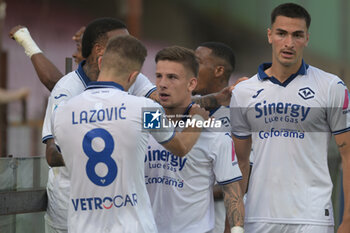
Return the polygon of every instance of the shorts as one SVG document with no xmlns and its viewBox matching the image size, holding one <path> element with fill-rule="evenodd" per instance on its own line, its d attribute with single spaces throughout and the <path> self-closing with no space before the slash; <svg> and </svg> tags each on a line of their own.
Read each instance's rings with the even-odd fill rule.
<svg viewBox="0 0 350 233">
<path fill-rule="evenodd" d="M 244 227 L 245 233 L 334 233 L 334 226 L 313 225 L 299 224 L 290 224 L 268 223 L 263 223 L 257 222 L 259 223 L 245 223 Z"/>
</svg>

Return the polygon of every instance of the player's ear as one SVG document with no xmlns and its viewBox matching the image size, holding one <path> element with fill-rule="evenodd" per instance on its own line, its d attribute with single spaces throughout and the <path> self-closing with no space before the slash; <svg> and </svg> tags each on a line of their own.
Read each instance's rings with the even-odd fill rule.
<svg viewBox="0 0 350 233">
<path fill-rule="evenodd" d="M 95 52 L 95 53 L 97 56 L 101 56 L 103 55 L 105 50 L 105 46 L 100 45 L 102 44 L 96 43 L 93 48 Z"/>
<path fill-rule="evenodd" d="M 271 39 L 272 33 L 272 31 L 269 27 L 267 30 L 267 35 L 269 44 L 272 44 L 272 37 Z"/>
<path fill-rule="evenodd" d="M 130 86 L 134 83 L 139 73 L 139 71 L 134 71 L 131 73 L 130 74 L 128 78 L 128 84 L 130 84 Z"/>
<path fill-rule="evenodd" d="M 309 40 L 309 35 L 310 35 L 308 31 L 306 34 L 306 46 L 308 46 Z"/>
<path fill-rule="evenodd" d="M 102 57 L 104 56 L 99 56 L 98 59 L 98 67 L 100 71 L 101 69 Z"/>
<path fill-rule="evenodd" d="M 216 66 L 214 72 L 215 77 L 219 77 L 223 75 L 224 73 L 224 66 Z"/>
<path fill-rule="evenodd" d="M 196 88 L 197 84 L 197 78 L 195 77 L 191 77 L 188 84 L 188 89 L 192 94 L 192 91 Z"/>
</svg>

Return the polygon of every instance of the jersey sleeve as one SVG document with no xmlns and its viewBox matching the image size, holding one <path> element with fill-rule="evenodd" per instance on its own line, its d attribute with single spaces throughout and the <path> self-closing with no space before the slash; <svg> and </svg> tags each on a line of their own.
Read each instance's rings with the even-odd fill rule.
<svg viewBox="0 0 350 233">
<path fill-rule="evenodd" d="M 175 135 L 175 129 L 173 125 L 169 123 L 166 117 L 164 110 L 161 105 L 160 105 L 152 100 L 148 99 L 147 100 L 148 104 L 147 108 L 143 108 L 143 126 L 144 130 L 147 130 L 154 138 L 158 143 L 163 144 L 171 140 Z M 148 128 L 146 127 L 148 123 L 158 124 L 157 125 L 156 127 Z"/>
<path fill-rule="evenodd" d="M 327 121 L 331 130 L 331 132 L 335 135 L 350 131 L 350 104 L 349 102 L 350 98 L 349 89 L 345 86 L 344 82 L 338 78 L 330 84 L 329 91 L 329 101 L 327 111 Z"/>
<path fill-rule="evenodd" d="M 247 109 L 243 107 L 240 105 L 238 97 L 239 93 L 238 93 L 234 90 L 232 94 L 230 105 L 230 122 L 231 120 L 232 133 L 235 137 L 243 139 L 248 138 L 251 134 L 251 130 L 247 120 L 246 112 Z"/>
<path fill-rule="evenodd" d="M 52 121 L 52 114 L 55 109 L 62 101 L 67 101 L 71 96 L 70 92 L 64 88 L 56 87 L 52 91 L 50 96 L 49 96 L 43 125 L 42 134 L 42 142 L 45 143 L 48 139 L 53 138 L 51 123 Z"/>
<path fill-rule="evenodd" d="M 242 179 L 242 175 L 238 164 L 233 145 L 232 139 L 229 133 L 219 133 L 220 134 L 216 139 L 216 140 L 213 144 L 212 142 L 213 148 L 211 148 L 214 167 L 214 173 L 216 177 L 217 184 L 223 185 L 240 180 Z"/>
<path fill-rule="evenodd" d="M 137 76 L 135 83 L 130 87 L 128 92 L 133 95 L 138 96 L 149 97 L 156 89 L 155 85 L 151 83 L 147 77 L 141 73 Z"/>
</svg>

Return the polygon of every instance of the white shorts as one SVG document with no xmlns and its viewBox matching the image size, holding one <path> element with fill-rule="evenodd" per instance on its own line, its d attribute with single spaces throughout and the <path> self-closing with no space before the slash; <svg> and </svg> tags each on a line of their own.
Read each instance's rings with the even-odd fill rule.
<svg viewBox="0 0 350 233">
<path fill-rule="evenodd" d="M 334 226 L 313 225 L 297 224 L 289 224 L 267 223 L 262 223 L 258 222 L 260 223 L 245 223 L 244 226 L 245 233 L 334 233 Z"/>
</svg>

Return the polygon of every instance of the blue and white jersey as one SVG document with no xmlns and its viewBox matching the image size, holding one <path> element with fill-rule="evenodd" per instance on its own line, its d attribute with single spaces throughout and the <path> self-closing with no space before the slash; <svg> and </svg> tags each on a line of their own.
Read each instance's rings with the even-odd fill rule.
<svg viewBox="0 0 350 233">
<path fill-rule="evenodd" d="M 162 109 L 159 104 L 147 98 L 129 95 L 120 85 L 112 82 L 90 82 L 86 91 L 81 94 L 58 106 L 53 118 L 53 127 L 55 139 L 61 150 L 69 174 L 71 186 L 69 201 L 68 224 L 68 231 L 72 233 L 121 232 L 157 232 L 148 195 L 144 181 L 144 159 L 150 134 L 160 143 L 170 140 L 174 135 L 174 127 L 160 130 L 147 131 L 143 130 L 142 112 L 144 107 Z"/>
<path fill-rule="evenodd" d="M 151 138 L 149 142 L 145 158 L 145 181 L 150 198 L 157 226 L 160 233 L 185 233 L 208 232 L 214 228 L 214 212 L 213 189 L 214 182 L 216 181 L 220 184 L 225 184 L 237 181 L 242 178 L 233 149 L 230 133 L 220 132 L 208 132 L 203 131 L 200 135 L 199 139 L 188 154 L 181 158 L 174 155 L 168 151 L 161 145 Z"/>
<path fill-rule="evenodd" d="M 52 138 L 51 127 L 51 115 L 57 105 L 63 101 L 66 101 L 72 97 L 77 95 L 83 92 L 86 88 L 90 81 L 89 77 L 85 73 L 83 69 L 83 65 L 85 64 L 85 60 L 79 64 L 78 69 L 69 73 L 61 78 L 56 84 L 49 97 L 43 127 L 42 136 L 42 140 L 44 143 L 47 139 Z M 129 88 L 128 92 L 133 95 L 140 96 L 149 97 L 156 89 L 155 85 L 152 84 L 147 77 L 140 73 L 137 77 L 135 83 Z"/>
<path fill-rule="evenodd" d="M 268 77 L 264 71 L 272 64 L 262 64 L 259 68 L 258 74 L 246 81 L 239 83 L 233 91 L 231 102 L 231 122 L 234 135 L 239 138 L 244 138 L 251 135 L 255 157 L 250 179 L 246 204 L 246 222 L 263 222 L 293 224 L 304 224 L 333 225 L 333 212 L 331 200 L 332 184 L 327 165 L 327 149 L 331 134 L 338 134 L 350 130 L 349 99 L 348 90 L 342 81 L 334 75 L 303 63 L 297 73 L 293 75 L 283 84 L 273 77 Z"/>
<path fill-rule="evenodd" d="M 67 229 L 67 214 L 70 184 L 67 175 L 67 171 L 65 167 L 58 167 L 50 169 L 48 178 L 47 191 L 49 201 L 48 202 L 47 212 L 45 218 L 50 225 L 56 228 L 63 229 Z M 89 77 L 85 73 L 83 69 L 84 61 L 79 64 L 78 69 L 69 73 L 60 79 L 56 84 L 48 100 L 42 133 L 42 141 L 44 142 L 49 139 L 53 138 L 51 130 L 51 123 L 52 113 L 59 103 L 66 101 L 84 91 L 90 81 Z M 147 97 L 155 90 L 155 86 L 144 75 L 139 74 L 134 84 L 130 87 L 129 92 L 130 93 L 137 96 L 143 96 Z"/>
<path fill-rule="evenodd" d="M 210 117 L 214 117 L 217 120 L 221 121 L 222 125 L 221 129 L 225 132 L 231 132 L 230 114 L 230 111 L 229 106 L 221 106 L 215 109 L 210 111 Z"/>
</svg>

